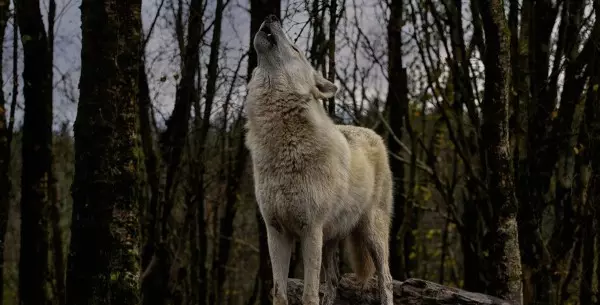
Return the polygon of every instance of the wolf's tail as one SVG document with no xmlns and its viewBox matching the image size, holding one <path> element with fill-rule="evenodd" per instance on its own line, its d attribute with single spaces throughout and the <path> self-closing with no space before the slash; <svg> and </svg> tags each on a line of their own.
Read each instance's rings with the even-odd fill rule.
<svg viewBox="0 0 600 305">
<path fill-rule="evenodd" d="M 345 246 L 349 255 L 349 259 L 351 267 L 360 283 L 366 284 L 371 277 L 375 271 L 375 268 L 373 260 L 369 252 L 364 240 L 357 234 L 351 234 L 345 241 Z"/>
</svg>

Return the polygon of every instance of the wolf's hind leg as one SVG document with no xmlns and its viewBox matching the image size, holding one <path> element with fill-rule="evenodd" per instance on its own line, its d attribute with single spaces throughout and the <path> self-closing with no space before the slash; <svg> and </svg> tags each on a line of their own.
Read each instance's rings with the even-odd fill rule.
<svg viewBox="0 0 600 305">
<path fill-rule="evenodd" d="M 322 256 L 322 262 L 321 275 L 324 282 L 324 291 L 323 298 L 321 302 L 322 305 L 332 305 L 334 302 L 337 295 L 337 289 L 339 282 L 339 277 L 338 260 L 336 254 L 336 250 L 338 249 L 339 241 L 337 240 L 332 240 L 324 243 L 323 251 Z"/>
<path fill-rule="evenodd" d="M 323 239 L 323 232 L 321 228 L 310 228 L 312 229 L 301 236 L 301 244 L 304 269 L 304 280 L 303 305 L 319 305 L 319 289 L 320 279 L 319 281 L 321 267 Z"/>
<path fill-rule="evenodd" d="M 381 305 L 393 305 L 393 292 L 392 279 L 389 268 L 389 215 L 378 209 L 377 209 L 372 212 L 366 225 L 363 229 L 364 238 L 375 265 L 378 281 L 378 286 L 380 293 Z"/>
<path fill-rule="evenodd" d="M 293 239 L 288 235 L 283 232 L 279 232 L 273 227 L 267 224 L 267 233 L 269 252 L 272 266 L 273 280 L 274 287 L 273 288 L 273 305 L 288 305 L 287 290 L 287 280 L 293 242 Z"/>
</svg>

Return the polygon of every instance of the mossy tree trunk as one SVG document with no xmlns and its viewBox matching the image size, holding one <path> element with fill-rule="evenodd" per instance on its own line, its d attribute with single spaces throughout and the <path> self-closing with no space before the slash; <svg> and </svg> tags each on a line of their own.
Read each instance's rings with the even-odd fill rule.
<svg viewBox="0 0 600 305">
<path fill-rule="evenodd" d="M 49 210 L 49 181 L 51 173 L 52 155 L 52 60 L 48 45 L 47 35 L 44 26 L 41 13 L 39 0 L 15 0 L 17 18 L 24 52 L 23 89 L 25 109 L 23 123 L 22 155 L 21 198 L 21 242 L 19 268 L 19 297 L 21 305 L 43 305 L 51 303 L 48 259 L 48 247 L 49 239 L 47 214 Z"/>
<path fill-rule="evenodd" d="M 485 74 L 485 88 L 483 104 L 483 125 L 482 130 L 489 174 L 487 184 L 494 217 L 491 229 L 491 242 L 489 254 L 492 282 L 490 286 L 490 294 L 506 299 L 518 305 L 522 303 L 521 266 L 516 219 L 517 205 L 515 190 L 508 127 L 510 82 L 510 34 L 505 16 L 503 0 L 481 0 L 481 11 L 486 43 L 486 51 L 484 56 Z"/>
<path fill-rule="evenodd" d="M 7 229 L 10 198 L 10 180 L 9 176 L 10 152 L 9 134 L 13 132 L 8 127 L 6 116 L 6 102 L 4 98 L 4 91 L 0 86 L 0 305 L 3 305 L 4 285 L 3 275 L 4 267 L 4 259 L 5 237 Z M 5 32 L 9 16 L 9 1 L 0 1 L 0 45 L 3 45 Z M 0 72 L 3 67 L 3 48 L 0 48 Z M 4 83 L 0 73 L 0 83 Z"/>
<path fill-rule="evenodd" d="M 81 5 L 82 27 L 82 60 L 80 84 L 80 97 L 74 129 L 75 137 L 75 175 L 72 187 L 73 209 L 72 235 L 67 274 L 67 304 L 73 305 L 120 304 L 139 304 L 138 278 L 139 274 L 138 240 L 139 236 L 138 205 L 140 193 L 139 177 L 143 154 L 139 144 L 137 116 L 137 93 L 140 56 L 141 0 L 122 1 L 118 0 L 83 0 Z"/>
</svg>

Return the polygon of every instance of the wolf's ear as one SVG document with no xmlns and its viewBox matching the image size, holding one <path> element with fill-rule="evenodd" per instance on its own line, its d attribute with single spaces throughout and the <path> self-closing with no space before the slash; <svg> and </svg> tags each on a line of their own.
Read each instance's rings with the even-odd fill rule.
<svg viewBox="0 0 600 305">
<path fill-rule="evenodd" d="M 334 96 L 338 89 L 336 85 L 335 85 L 331 82 L 323 77 L 319 72 L 313 70 L 313 72 L 315 79 L 316 87 L 314 91 L 316 91 L 314 93 L 317 98 L 326 98 L 324 99 L 330 98 Z"/>
</svg>

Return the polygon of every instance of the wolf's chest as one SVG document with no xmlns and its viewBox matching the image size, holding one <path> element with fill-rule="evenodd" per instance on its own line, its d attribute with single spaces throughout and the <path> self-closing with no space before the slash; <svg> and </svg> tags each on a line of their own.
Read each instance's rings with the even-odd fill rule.
<svg viewBox="0 0 600 305">
<path fill-rule="evenodd" d="M 324 195 L 319 193 L 319 189 L 314 187 L 309 181 L 300 177 L 294 180 L 291 176 L 276 178 L 272 177 L 264 177 L 261 182 L 256 184 L 256 193 L 261 213 L 265 221 L 278 230 L 284 230 L 295 234 L 304 231 L 309 225 L 313 225 L 326 208 L 318 197 Z"/>
<path fill-rule="evenodd" d="M 347 200 L 348 190 L 340 185 L 333 185 L 301 184 L 299 180 L 297 184 L 275 185 L 268 186 L 262 185 L 257 186 L 259 206 L 265 222 L 280 232 L 284 231 L 294 235 L 301 235 L 311 228 L 322 227 L 325 240 L 345 236 L 358 220 L 363 211 L 363 207 Z"/>
<path fill-rule="evenodd" d="M 329 157 L 328 144 L 323 141 L 319 135 L 313 134 L 300 130 L 295 131 L 291 130 L 274 130 L 270 131 L 263 131 L 259 134 L 249 133 L 247 137 L 252 137 L 250 150 L 252 154 L 252 159 L 255 164 L 255 169 L 270 175 L 287 175 L 296 174 L 313 170 L 324 165 Z"/>
</svg>

